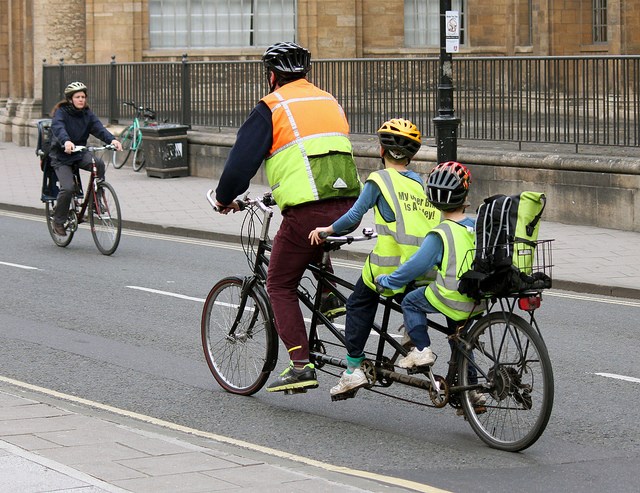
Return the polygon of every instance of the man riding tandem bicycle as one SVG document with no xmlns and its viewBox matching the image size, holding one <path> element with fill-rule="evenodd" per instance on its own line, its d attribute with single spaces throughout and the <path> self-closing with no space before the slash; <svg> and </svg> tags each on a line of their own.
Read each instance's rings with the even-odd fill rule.
<svg viewBox="0 0 640 493">
<path fill-rule="evenodd" d="M 278 98 L 258 104 L 241 130 L 215 193 L 210 190 L 206 197 L 214 209 L 222 213 L 244 211 L 240 238 L 252 272 L 247 276 L 229 276 L 216 283 L 206 298 L 201 320 L 201 335 L 205 358 L 215 379 L 226 391 L 240 395 L 252 395 L 264 387 L 278 361 L 280 334 L 291 358 L 289 366 L 268 387 L 269 392 L 302 393 L 317 387 L 316 370 L 339 376 L 331 368 L 344 370 L 340 383 L 330 391 L 336 399 L 353 397 L 359 388 L 439 409 L 449 404 L 467 419 L 477 435 L 491 447 L 515 452 L 531 446 L 542 434 L 550 417 L 553 401 L 553 376 L 547 350 L 534 317 L 541 300 L 541 285 L 499 295 L 484 293 L 467 315 L 460 312 L 441 324 L 428 317 L 428 327 L 446 333 L 451 351 L 444 377 L 433 372 L 435 356 L 397 340 L 388 330 L 393 313 L 401 314 L 400 297 L 392 292 L 372 293 L 374 307 L 382 306 L 381 323 L 373 323 L 371 328 L 378 336 L 361 354 L 345 354 L 349 336 L 334 321 L 335 312 L 326 311 L 326 299 L 335 300 L 334 306 L 347 304 L 348 294 L 358 286 L 336 275 L 331 267 L 329 253 L 353 242 L 377 237 L 371 230 L 359 236 L 328 236 L 320 247 L 322 256 L 310 255 L 291 293 L 296 306 L 300 303 L 309 313 L 304 346 L 297 346 L 284 338 L 272 303 L 279 301 L 271 276 L 275 273 L 269 229 L 275 203 L 282 194 L 281 189 L 271 184 L 278 196 L 232 200 L 228 188 L 240 194 L 267 155 L 267 177 L 282 149 L 305 149 L 300 141 L 297 146 L 277 145 L 271 133 L 277 125 L 292 126 L 303 113 L 290 112 L 277 115 L 262 110 L 273 100 L 275 108 L 306 101 L 326 100 L 326 111 L 341 110 L 329 94 L 318 93 L 303 80 L 310 67 L 309 52 L 292 43 L 279 43 L 269 48 L 263 58 L 271 91 Z M 459 247 L 454 254 L 454 245 L 472 245 L 466 226 L 462 226 L 453 242 L 446 240 L 450 231 L 438 233 L 445 245 L 439 267 L 441 280 L 433 296 L 452 295 L 451 282 L 457 282 L 462 264 L 470 265 L 475 251 Z M 401 138 L 395 153 L 400 172 L 420 146 L 419 132 L 408 121 L 390 121 L 382 134 Z M 450 162 L 436 203 L 461 207 L 465 204 L 450 202 L 444 198 L 461 186 L 468 192 L 468 179 L 464 181 L 466 167 Z M 251 124 L 263 129 L 264 143 L 255 157 L 250 172 L 239 175 L 243 146 L 237 144 L 247 139 Z M 550 272 L 550 242 L 543 242 L 534 251 L 542 257 L 528 267 Z M 426 392 L 432 404 L 425 403 L 423 398 L 407 399 L 394 383 Z M 384 188 L 390 200 L 396 187 L 406 179 L 393 171 L 386 177 L 394 186 Z M 328 216 L 325 201 L 315 201 L 329 224 L 349 209 Z M 334 120 L 343 137 L 348 129 L 340 118 Z M 289 99 L 289 93 L 304 87 L 311 91 Z M 319 225 L 297 224 L 298 230 L 312 231 Z M 292 218 L 278 201 L 291 230 Z M 316 138 L 315 129 L 304 127 L 303 131 Z M 304 152 L 298 156 L 302 170 L 306 161 Z M 526 312 L 526 319 L 514 313 L 516 307 Z M 461 300 L 454 293 L 452 305 L 470 300 Z M 277 134 L 288 135 L 296 142 L 295 132 Z M 379 234 L 387 224 L 377 224 Z M 398 268 L 398 260 L 387 274 Z M 405 254 L 416 249 L 404 248 Z M 329 185 L 341 182 L 334 178 Z"/>
</svg>

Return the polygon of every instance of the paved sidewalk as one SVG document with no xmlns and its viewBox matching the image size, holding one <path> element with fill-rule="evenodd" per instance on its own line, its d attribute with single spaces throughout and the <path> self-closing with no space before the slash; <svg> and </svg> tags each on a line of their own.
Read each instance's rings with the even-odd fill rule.
<svg viewBox="0 0 640 493">
<path fill-rule="evenodd" d="M 0 492 L 50 492 L 57 491 L 92 492 L 150 492 L 259 491 L 263 493 L 297 491 L 315 492 L 344 491 L 438 491 L 425 486 L 387 480 L 310 461 L 299 462 L 281 452 L 258 448 L 221 437 L 206 436 L 196 430 L 177 429 L 169 423 L 152 422 L 89 403 L 80 403 L 41 389 L 30 388 L 0 376 Z M 206 191 L 217 186 L 214 180 L 192 177 L 161 179 L 147 177 L 145 172 L 136 173 L 129 167 L 118 170 L 109 167 L 106 178 L 115 188 L 121 203 L 125 227 L 211 239 L 237 241 L 241 217 L 233 214 L 223 216 L 213 212 L 205 198 Z M 619 296 L 640 299 L 640 233 L 542 222 L 540 238 L 554 238 L 554 288 L 594 294 Z M 43 215 L 44 206 L 40 200 L 41 174 L 34 149 L 0 142 L 0 209 Z M 345 247 L 340 253 L 348 258 L 362 259 L 371 248 L 369 241 Z M 253 186 L 251 195 L 258 196 L 267 190 L 265 186 Z M 372 216 L 362 225 L 373 225 Z"/>
<path fill-rule="evenodd" d="M 84 401 L 68 396 L 69 401 L 63 400 L 62 395 L 0 377 L 0 493 L 39 493 L 68 492 L 87 493 L 110 492 L 162 493 L 229 492 L 290 493 L 304 491 L 309 493 L 354 492 L 374 492 L 439 491 L 409 482 L 390 478 L 395 484 L 389 484 L 364 472 L 361 477 L 341 472 L 346 469 L 309 460 L 298 461 L 284 453 L 248 444 L 215 436 L 148 418 L 151 423 L 141 421 L 140 417 L 104 406 L 97 408 Z"/>
</svg>

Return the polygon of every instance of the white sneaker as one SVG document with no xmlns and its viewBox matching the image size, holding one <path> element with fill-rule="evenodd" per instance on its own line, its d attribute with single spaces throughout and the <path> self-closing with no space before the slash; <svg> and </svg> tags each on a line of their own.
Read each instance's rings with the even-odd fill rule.
<svg viewBox="0 0 640 493">
<path fill-rule="evenodd" d="M 330 393 L 332 396 L 344 393 L 361 387 L 368 384 L 368 381 L 363 371 L 359 367 L 350 374 L 343 372 L 338 384 L 330 389 Z"/>
<path fill-rule="evenodd" d="M 410 368 L 418 366 L 432 365 L 435 361 L 435 358 L 432 351 L 429 346 L 419 351 L 415 346 L 408 354 L 408 355 L 398 360 L 397 365 L 401 368 Z"/>
</svg>

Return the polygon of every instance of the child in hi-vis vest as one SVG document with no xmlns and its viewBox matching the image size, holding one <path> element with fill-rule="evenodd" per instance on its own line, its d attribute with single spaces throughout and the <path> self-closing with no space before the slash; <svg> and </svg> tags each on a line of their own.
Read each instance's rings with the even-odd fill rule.
<svg viewBox="0 0 640 493">
<path fill-rule="evenodd" d="M 408 169 L 408 165 L 421 146 L 421 134 L 413 123 L 404 119 L 393 119 L 384 123 L 378 131 L 380 151 L 384 169 L 373 172 L 368 178 L 358 199 L 351 209 L 330 226 L 317 228 L 308 235 L 313 245 L 321 242 L 320 233 L 339 234 L 353 230 L 368 210 L 374 208 L 377 236 L 376 245 L 368 257 L 353 292 L 347 300 L 345 332 L 347 355 L 347 368 L 337 385 L 330 389 L 332 399 L 352 397 L 357 389 L 367 384 L 367 379 L 360 366 L 365 357 L 364 349 L 373 325 L 379 301 L 379 294 L 376 290 L 375 278 L 382 274 L 389 274 L 417 251 L 428 232 L 440 222 L 440 212 L 429 203 L 424 192 L 424 184 L 419 175 Z M 388 291 L 384 294 L 391 295 L 404 291 L 404 285 Z"/>
<path fill-rule="evenodd" d="M 381 275 L 376 278 L 376 283 L 381 287 L 387 289 L 397 289 L 407 284 L 420 275 L 435 267 L 437 272 L 435 281 L 426 286 L 407 293 L 402 302 L 403 315 L 405 328 L 415 347 L 404 357 L 398 360 L 397 365 L 402 368 L 410 368 L 433 364 L 435 359 L 430 346 L 431 342 L 427 329 L 427 314 L 432 313 L 440 313 L 455 321 L 462 321 L 483 311 L 474 300 L 458 292 L 459 274 L 467 252 L 475 247 L 475 219 L 465 215 L 464 211 L 468 205 L 467 196 L 471 179 L 469 170 L 462 164 L 455 162 L 448 162 L 437 165 L 429 174 L 427 182 L 427 194 L 430 202 L 443 213 L 443 222 L 431 230 L 419 250 L 404 264 L 390 275 Z M 474 404 L 481 404 L 485 397 L 472 390 L 471 398 Z"/>
</svg>

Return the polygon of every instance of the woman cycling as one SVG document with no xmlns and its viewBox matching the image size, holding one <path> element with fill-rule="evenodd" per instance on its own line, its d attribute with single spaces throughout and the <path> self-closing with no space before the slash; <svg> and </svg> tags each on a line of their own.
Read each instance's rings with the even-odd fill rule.
<svg viewBox="0 0 640 493">
<path fill-rule="evenodd" d="M 52 123 L 51 127 L 52 143 L 50 155 L 52 164 L 57 176 L 60 189 L 54 216 L 53 229 L 57 235 L 66 236 L 64 223 L 67 218 L 69 208 L 73 192 L 73 167 L 77 166 L 88 171 L 92 169 L 93 156 L 85 150 L 81 152 L 73 152 L 76 146 L 86 146 L 88 138 L 92 135 L 104 142 L 113 144 L 117 150 L 122 150 L 122 146 L 89 108 L 87 101 L 87 88 L 84 83 L 75 81 L 69 84 L 64 91 L 65 98 L 56 104 L 52 110 Z M 95 157 L 99 181 L 105 178 L 105 164 L 101 158 Z"/>
</svg>

